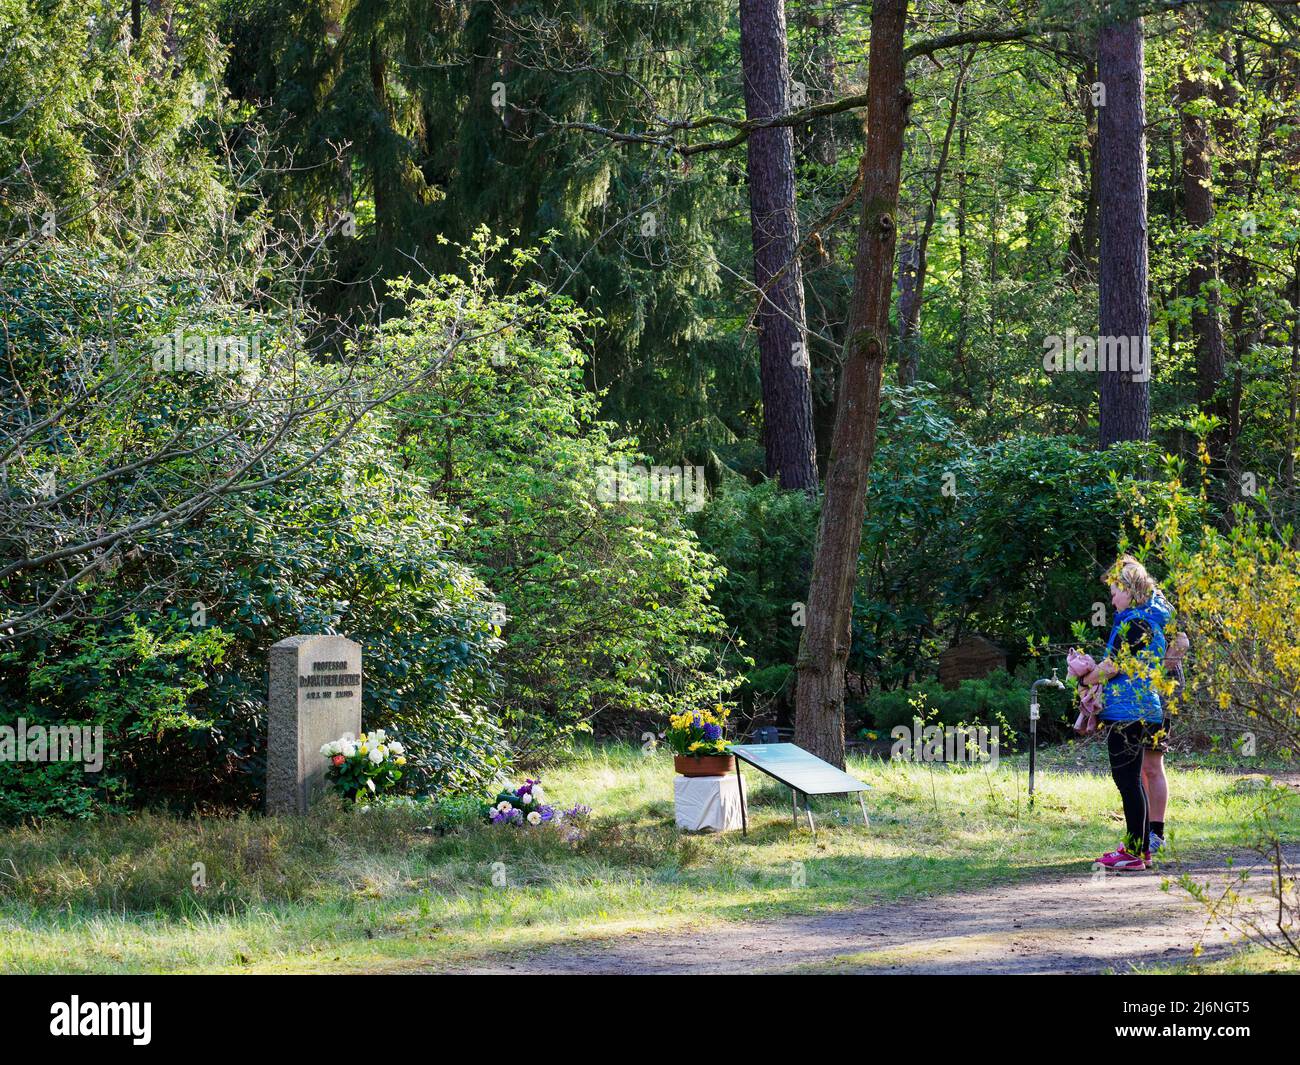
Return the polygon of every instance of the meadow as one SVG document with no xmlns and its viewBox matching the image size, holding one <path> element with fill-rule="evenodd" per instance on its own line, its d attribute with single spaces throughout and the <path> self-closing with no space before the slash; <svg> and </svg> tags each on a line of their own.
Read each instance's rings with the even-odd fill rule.
<svg viewBox="0 0 1300 1065">
<path fill-rule="evenodd" d="M 0 832 L 0 971 L 21 973 L 256 972 L 394 971 L 435 968 L 579 940 L 688 929 L 713 930 L 765 917 L 869 907 L 1023 881 L 1077 869 L 1082 887 L 1094 857 L 1114 845 L 1122 828 L 1117 799 L 1097 746 L 1068 744 L 1043 753 L 1034 810 L 1029 810 L 1024 760 L 1005 758 L 994 770 L 853 759 L 849 769 L 871 784 L 868 828 L 852 800 L 816 799 L 817 837 L 791 823 L 788 791 L 749 773 L 750 834 L 684 835 L 673 825 L 671 764 L 666 754 L 644 755 L 636 746 L 591 744 L 540 772 L 553 803 L 590 805 L 595 811 L 581 839 L 567 839 L 563 832 L 486 825 L 470 802 L 407 802 L 351 808 L 327 803 L 302 819 L 253 816 L 183 818 L 147 811 L 89 822 L 54 821 Z M 1170 863 L 1150 874 L 1175 882 L 1180 862 L 1244 852 L 1252 840 L 1252 820 L 1270 786 L 1238 765 L 1208 759 L 1204 765 L 1171 765 Z M 1212 964 L 1228 971 L 1274 971 L 1277 959 L 1247 950 Z M 1300 804 L 1291 788 L 1278 806 L 1280 835 L 1300 841 Z"/>
</svg>

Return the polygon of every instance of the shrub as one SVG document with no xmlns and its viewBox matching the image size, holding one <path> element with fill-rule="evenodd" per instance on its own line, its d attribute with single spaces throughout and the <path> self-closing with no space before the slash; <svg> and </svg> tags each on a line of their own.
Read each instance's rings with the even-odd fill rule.
<svg viewBox="0 0 1300 1065">
<path fill-rule="evenodd" d="M 1129 486 L 1142 496 L 1145 514 L 1173 504 L 1184 522 L 1197 510 L 1197 501 L 1171 496 L 1160 470 L 1159 454 L 1151 444 L 1133 442 L 1098 451 L 1088 442 L 1069 437 L 1016 436 L 984 447 L 970 442 L 941 410 L 926 386 L 905 390 L 888 390 L 877 460 L 872 472 L 853 618 L 853 647 L 848 668 L 862 677 L 862 688 L 896 686 L 928 672 L 934 658 L 958 632 L 984 632 L 1011 648 L 1031 640 L 1069 641 L 1071 619 L 1087 616 L 1100 594 L 1098 552 L 1108 553 L 1129 505 L 1123 490 Z"/>
<path fill-rule="evenodd" d="M 499 661 L 505 685 L 500 710 L 515 749 L 531 756 L 563 743 L 604 711 L 630 711 L 658 716 L 688 705 L 713 704 L 734 685 L 721 660 L 725 637 L 722 617 L 708 598 L 723 573 L 687 526 L 681 503 L 601 501 L 600 484 L 611 468 L 644 462 L 634 443 L 597 418 L 599 397 L 584 387 L 581 333 L 591 324 L 571 302 L 523 281 L 497 289 L 486 268 L 502 244 L 480 233 L 466 254 L 468 280 L 445 277 L 420 285 L 402 281 L 392 286 L 406 312 L 383 323 L 384 358 L 419 360 L 456 334 L 467 339 L 428 379 L 427 387 L 399 405 L 391 436 L 403 461 L 426 477 L 435 496 L 467 518 L 460 554 L 501 601 L 497 623 L 505 642 Z M 513 266 L 522 268 L 531 258 L 520 253 Z"/>
<path fill-rule="evenodd" d="M 426 791 L 475 786 L 500 772 L 508 752 L 488 703 L 494 691 L 492 657 L 498 644 L 485 587 L 452 553 L 461 522 L 392 456 L 390 443 L 373 421 L 359 424 L 341 392 L 350 370 L 307 360 L 286 368 L 268 361 L 261 377 L 152 371 L 152 343 L 181 320 L 220 323 L 284 340 L 276 321 L 215 304 L 191 287 L 152 283 L 125 309 L 111 302 L 114 277 L 105 267 L 57 248 L 15 256 L 0 272 L 0 296 L 9 315 L 5 363 L 32 410 L 56 411 L 59 433 L 18 435 L 0 496 L 0 554 L 7 560 L 37 558 L 79 541 L 90 545 L 46 569 L 17 567 L 0 581 L 2 615 L 33 618 L 7 633 L 0 656 L 0 720 L 104 726 L 106 766 L 96 777 L 57 763 L 5 767 L 0 818 L 79 815 L 121 803 L 250 807 L 261 801 L 268 646 L 285 635 L 343 632 L 361 642 L 365 652 L 364 725 L 389 728 L 409 743 L 413 754 L 404 782 Z M 63 598 L 47 616 L 32 611 L 57 585 Z M 108 552 L 95 548 L 97 535 L 130 529 Z M 68 394 L 88 397 L 72 417 L 60 405 Z M 235 485 L 222 485 L 249 455 L 257 457 Z M 46 473 L 58 490 L 40 489 Z"/>
<path fill-rule="evenodd" d="M 694 525 L 704 549 L 723 567 L 712 597 L 748 661 L 734 654 L 732 665 L 742 673 L 745 683 L 742 693 L 749 702 L 783 696 L 792 691 L 792 674 L 802 630 L 798 613 L 807 596 L 818 516 L 818 503 L 801 492 L 782 491 L 775 482 L 765 481 L 753 486 L 738 477 L 727 477 L 710 503 L 695 516 Z"/>
<path fill-rule="evenodd" d="M 1175 624 L 1189 634 L 1193 656 L 1188 672 L 1186 723 L 1190 725 L 1228 730 L 1238 744 L 1247 737 L 1300 754 L 1300 553 L 1269 531 L 1243 505 L 1236 510 L 1236 523 L 1227 534 L 1208 527 L 1195 550 L 1170 552 L 1172 591 L 1179 610 Z"/>
<path fill-rule="evenodd" d="M 912 702 L 923 696 L 926 707 L 935 714 L 933 723 L 946 725 L 969 724 L 1002 725 L 1019 732 L 1028 725 L 1029 689 L 1006 671 L 996 670 L 986 678 L 961 681 L 955 689 L 945 689 L 934 679 L 905 688 L 873 693 L 865 702 L 864 711 L 869 727 L 884 733 L 899 725 L 910 725 L 917 714 Z"/>
<path fill-rule="evenodd" d="M 1184 697 L 1179 709 L 1181 733 L 1228 732 L 1234 745 L 1253 755 L 1260 743 L 1272 744 L 1288 754 L 1300 753 L 1300 553 L 1294 546 L 1295 529 L 1274 520 L 1268 493 L 1262 489 L 1252 501 L 1231 508 L 1227 530 L 1185 520 L 1187 511 L 1198 504 L 1204 508 L 1211 484 L 1211 459 L 1207 441 L 1218 425 L 1217 419 L 1199 416 L 1188 426 L 1198 438 L 1199 489 L 1193 498 L 1183 484 L 1186 463 L 1170 456 L 1166 461 L 1166 478 L 1156 504 L 1136 486 L 1125 486 L 1121 496 L 1129 509 L 1123 546 L 1143 560 L 1158 578 L 1164 569 L 1166 590 L 1177 612 L 1170 629 L 1187 631 L 1190 641 Z M 1165 697 L 1175 689 L 1174 679 L 1158 675 L 1154 680 Z"/>
</svg>

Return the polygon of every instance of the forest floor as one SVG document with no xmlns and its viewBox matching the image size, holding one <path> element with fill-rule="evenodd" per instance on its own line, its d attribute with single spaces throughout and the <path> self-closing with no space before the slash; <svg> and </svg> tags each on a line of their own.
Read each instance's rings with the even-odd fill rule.
<svg viewBox="0 0 1300 1065">
<path fill-rule="evenodd" d="M 440 804 L 403 802 L 356 808 L 323 803 L 306 817 L 220 816 L 189 818 L 154 812 L 0 829 L 0 972 L 366 972 L 1021 971 L 1277 971 L 1283 964 L 1260 951 L 1229 949 L 1180 881 L 1222 882 L 1228 855 L 1246 857 L 1260 836 L 1276 835 L 1300 861 L 1300 793 L 1293 764 L 1227 756 L 1171 757 L 1168 867 L 1124 877 L 1092 874 L 1091 860 L 1117 843 L 1124 823 L 1101 745 L 1068 743 L 1041 751 L 1035 809 L 1028 809 L 1024 760 L 1005 756 L 997 767 L 961 768 L 851 757 L 849 770 L 871 785 L 867 828 L 853 799 L 818 798 L 816 836 L 791 824 L 788 791 L 748 773 L 749 834 L 689 835 L 673 826 L 673 770 L 668 754 L 608 742 L 584 746 L 541 772 L 550 799 L 561 807 L 584 802 L 596 811 L 584 836 L 485 825 L 472 803 L 454 816 Z"/>
<path fill-rule="evenodd" d="M 1176 870 L 1157 868 L 1141 874 L 1098 874 L 1082 880 L 1076 870 L 1062 871 L 1026 882 L 872 907 L 729 924 L 669 935 L 630 934 L 619 938 L 522 953 L 436 971 L 497 974 L 521 973 L 582 974 L 853 973 L 1030 975 L 1146 972 L 1240 963 L 1243 944 L 1240 933 L 1222 921 L 1207 918 L 1206 910 L 1170 881 L 1187 874 L 1198 883 L 1221 889 L 1231 878 L 1227 863 L 1200 861 Z M 1233 865 L 1236 870 L 1250 869 L 1249 880 L 1235 889 L 1258 900 L 1244 905 L 1241 913 L 1260 917 L 1269 877 L 1254 855 L 1239 855 Z M 1296 971 L 1284 960 L 1256 951 L 1250 971 Z M 1288 861 L 1300 860 L 1300 846 L 1287 849 Z"/>
</svg>

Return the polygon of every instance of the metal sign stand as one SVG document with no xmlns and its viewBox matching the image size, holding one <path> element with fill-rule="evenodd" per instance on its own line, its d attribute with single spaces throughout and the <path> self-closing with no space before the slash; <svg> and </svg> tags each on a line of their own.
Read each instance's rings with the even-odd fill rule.
<svg viewBox="0 0 1300 1065">
<path fill-rule="evenodd" d="M 742 763 L 747 763 L 785 786 L 790 787 L 791 793 L 793 827 L 798 828 L 799 810 L 799 796 L 803 796 L 804 813 L 814 840 L 816 836 L 816 827 L 809 794 L 801 791 L 761 764 L 745 757 L 742 753 L 733 749 L 736 759 L 736 770 L 740 795 L 742 819 L 742 834 L 747 836 L 747 810 L 746 795 L 741 768 Z M 862 786 L 856 791 L 865 826 L 869 828 L 870 824 L 863 791 L 868 785 L 854 781 Z M 849 792 L 835 792 L 829 791 L 824 794 L 845 794 Z"/>
<path fill-rule="evenodd" d="M 1040 709 L 1038 699 L 1038 688 L 1044 685 L 1064 689 L 1065 685 L 1057 676 L 1054 670 L 1052 677 L 1036 680 L 1031 687 L 1031 701 L 1029 711 L 1029 763 L 1028 806 L 1030 811 L 1034 809 L 1037 736 L 1037 727 L 1040 716 Z"/>
</svg>

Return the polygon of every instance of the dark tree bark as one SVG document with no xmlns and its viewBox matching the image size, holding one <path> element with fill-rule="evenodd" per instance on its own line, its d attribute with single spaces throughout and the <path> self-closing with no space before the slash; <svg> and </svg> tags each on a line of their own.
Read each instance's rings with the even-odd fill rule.
<svg viewBox="0 0 1300 1065">
<path fill-rule="evenodd" d="M 887 355 L 903 137 L 910 97 L 905 84 L 903 42 L 908 0 L 876 0 L 872 8 L 869 53 L 867 132 L 863 158 L 862 204 L 855 259 L 854 282 L 836 416 L 808 600 L 807 621 L 798 657 L 796 743 L 832 764 L 843 767 L 845 670 L 850 647 L 852 606 L 869 474 L 875 447 L 883 371 Z"/>
<path fill-rule="evenodd" d="M 1292 262 L 1293 277 L 1292 292 L 1293 316 L 1291 336 L 1291 351 L 1290 370 L 1287 382 L 1288 398 L 1288 410 L 1283 479 L 1285 497 L 1291 501 L 1292 509 L 1291 523 L 1300 529 L 1300 523 L 1296 520 L 1300 513 L 1300 501 L 1296 497 L 1296 462 L 1298 413 L 1300 415 L 1300 256 L 1294 256 Z"/>
<path fill-rule="evenodd" d="M 753 131 L 747 142 L 754 276 L 759 295 L 757 322 L 764 424 L 763 431 L 766 473 L 784 488 L 816 492 L 817 474 L 810 372 L 795 196 L 793 133 L 789 125 Z M 747 118 L 753 120 L 783 114 L 790 110 L 787 36 L 783 0 L 740 0 L 741 52 Z"/>
<path fill-rule="evenodd" d="M 1196 345 L 1196 399 L 1203 412 L 1224 415 L 1226 407 L 1215 399 L 1226 372 L 1227 351 L 1220 316 L 1217 255 L 1212 245 L 1206 245 L 1196 255 L 1187 279 L 1188 294 L 1192 302 L 1191 323 Z M 1215 209 L 1212 182 L 1212 149 L 1209 123 L 1205 117 L 1196 113 L 1198 101 L 1207 95 L 1205 83 L 1201 77 L 1185 74 L 1179 83 L 1177 100 L 1180 113 L 1182 144 L 1182 196 L 1186 221 L 1192 229 L 1202 229 L 1212 221 Z"/>
<path fill-rule="evenodd" d="M 386 60 L 377 37 L 372 37 L 369 48 L 369 68 L 376 112 L 383 120 L 374 124 L 374 132 L 383 137 L 389 117 Z M 391 192 L 392 182 L 391 168 L 376 162 L 371 167 L 371 179 L 375 221 L 375 227 L 378 233 L 385 236 L 392 233 L 392 225 L 390 217 L 392 200 Z M 376 160 L 382 159 L 382 155 L 375 153 Z"/>
<path fill-rule="evenodd" d="M 1098 118 L 1099 188 L 1099 357 L 1105 344 L 1141 345 L 1150 354 L 1149 322 L 1144 57 L 1142 19 L 1105 25 L 1098 36 L 1098 74 L 1106 94 Z M 1103 447 L 1124 440 L 1148 439 L 1150 428 L 1149 383 L 1131 370 L 1112 367 L 1100 372 L 1100 441 Z"/>
</svg>

